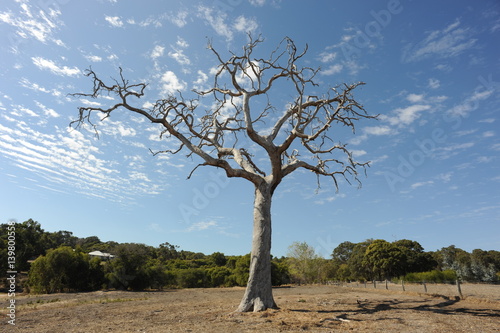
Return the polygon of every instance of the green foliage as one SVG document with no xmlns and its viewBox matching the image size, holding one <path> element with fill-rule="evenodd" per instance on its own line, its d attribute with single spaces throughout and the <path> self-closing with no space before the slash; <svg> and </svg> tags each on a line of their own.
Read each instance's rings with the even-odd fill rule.
<svg viewBox="0 0 500 333">
<path fill-rule="evenodd" d="M 16 224 L 16 252 L 17 270 L 30 268 L 28 260 L 35 259 L 29 271 L 27 285 L 32 292 L 42 293 L 96 290 L 103 287 L 133 290 L 174 288 L 246 286 L 249 277 L 250 254 L 242 256 L 226 256 L 218 251 L 210 255 L 182 250 L 166 241 L 156 248 L 142 244 L 129 243 L 103 242 L 96 236 L 77 238 L 70 231 L 45 232 L 39 223 L 31 220 Z M 306 243 L 295 242 L 290 246 L 288 257 L 272 258 L 272 284 L 276 286 L 293 282 L 307 283 L 324 282 L 331 280 L 365 280 L 403 277 L 407 281 L 424 281 L 435 282 L 455 280 L 493 282 L 500 280 L 500 251 L 485 251 L 477 249 L 469 253 L 452 245 L 435 252 L 425 252 L 418 242 L 403 239 L 390 243 L 386 241 L 370 239 L 360 243 L 344 242 L 334 249 L 331 261 L 317 256 L 313 248 Z M 0 265 L 7 271 L 8 224 L 0 224 Z M 95 250 L 111 253 L 116 257 L 109 261 L 102 261 L 98 258 L 90 258 L 86 253 Z"/>
<path fill-rule="evenodd" d="M 212 287 L 219 287 L 223 286 L 226 287 L 232 286 L 229 278 L 231 275 L 231 269 L 230 271 L 227 267 L 221 266 L 217 266 L 219 267 L 213 267 L 208 269 L 207 271 L 207 275 L 209 278 L 209 286 Z"/>
<path fill-rule="evenodd" d="M 439 270 L 431 270 L 433 271 L 426 272 L 408 273 L 403 279 L 408 282 L 416 282 L 418 283 L 423 282 L 446 283 L 451 283 L 457 280 L 457 276 L 454 270 L 449 270 L 441 271 Z"/>
<path fill-rule="evenodd" d="M 56 249 L 47 251 L 47 254 L 36 259 L 32 264 L 29 272 L 28 285 L 31 291 L 38 293 L 48 293 L 70 291 L 83 291 L 96 290 L 100 288 L 103 281 L 103 274 L 96 260 L 90 260 L 89 256 L 82 252 L 74 251 L 71 247 L 63 246 Z"/>
<path fill-rule="evenodd" d="M 406 263 L 406 256 L 404 252 L 400 247 L 393 243 L 390 243 L 384 240 L 375 240 L 367 247 L 361 264 L 366 267 L 370 273 L 370 279 L 390 279 L 391 277 L 398 276 L 402 273 L 401 269 Z"/>
<path fill-rule="evenodd" d="M 227 260 L 223 253 L 217 252 L 215 252 L 211 255 L 210 255 L 209 259 L 212 263 L 213 265 L 218 266 L 223 266 L 226 264 Z"/>
<path fill-rule="evenodd" d="M 288 264 L 292 280 L 298 283 L 311 283 L 315 281 L 317 277 L 318 273 L 318 268 L 317 261 L 318 257 L 315 252 L 314 248 L 310 246 L 305 242 L 295 242 L 289 246 L 287 255 L 288 259 Z"/>
<path fill-rule="evenodd" d="M 108 273 L 106 276 L 110 283 L 110 287 L 125 290 L 142 290 L 151 286 L 151 284 L 148 278 L 147 265 L 148 258 L 151 258 L 154 251 L 152 247 L 143 244 L 129 243 L 119 244 L 115 249 L 115 258 L 108 263 Z"/>
<path fill-rule="evenodd" d="M 177 279 L 177 285 L 182 288 L 201 288 L 210 286 L 210 279 L 207 274 L 207 270 L 202 268 L 187 268 L 189 269 L 184 269 L 176 271 Z"/>
<path fill-rule="evenodd" d="M 288 259 L 284 258 L 279 259 L 273 258 L 271 262 L 271 275 L 272 281 L 271 281 L 273 286 L 279 286 L 281 285 L 290 283 L 291 279 L 288 265 L 287 260 Z"/>
</svg>

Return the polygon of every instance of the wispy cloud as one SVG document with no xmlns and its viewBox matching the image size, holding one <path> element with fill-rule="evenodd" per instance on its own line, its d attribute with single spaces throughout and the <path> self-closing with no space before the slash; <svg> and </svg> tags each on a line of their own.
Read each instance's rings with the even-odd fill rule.
<svg viewBox="0 0 500 333">
<path fill-rule="evenodd" d="M 85 59 L 89 60 L 87 61 L 96 62 L 100 62 L 102 61 L 102 57 L 94 55 L 84 55 Z"/>
<path fill-rule="evenodd" d="M 433 153 L 435 157 L 442 160 L 451 158 L 452 157 L 457 155 L 463 151 L 470 148 L 474 146 L 476 144 L 473 142 L 467 142 L 463 143 L 451 144 L 445 147 L 439 147 L 434 150 Z"/>
<path fill-rule="evenodd" d="M 438 79 L 430 78 L 428 82 L 428 84 L 429 88 L 434 89 L 436 89 L 440 87 L 440 81 Z"/>
<path fill-rule="evenodd" d="M 339 64 L 335 64 L 330 66 L 326 69 L 320 71 L 320 74 L 325 75 L 334 75 L 340 73 L 344 67 L 343 65 Z"/>
<path fill-rule="evenodd" d="M 77 67 L 59 66 L 54 61 L 40 57 L 31 57 L 32 61 L 34 65 L 43 70 L 48 70 L 57 75 L 64 76 L 78 76 L 81 72 Z"/>
<path fill-rule="evenodd" d="M 160 57 L 163 56 L 165 48 L 164 46 L 159 45 L 155 45 L 155 46 L 151 52 L 150 57 L 154 60 L 155 60 Z"/>
<path fill-rule="evenodd" d="M 377 136 L 392 135 L 397 134 L 397 130 L 394 129 L 388 126 L 383 125 L 385 126 L 371 126 L 365 127 L 361 129 L 362 134 L 352 139 L 350 143 L 356 145 L 368 139 L 370 135 Z"/>
<path fill-rule="evenodd" d="M 188 14 L 189 14 L 187 10 L 180 10 L 180 11 L 174 14 L 172 13 L 168 15 L 168 18 L 172 23 L 181 28 L 185 26 L 187 23 Z"/>
<path fill-rule="evenodd" d="M 32 82 L 25 78 L 22 78 L 19 82 L 22 87 L 30 89 L 34 91 L 42 92 L 47 94 L 51 94 L 52 96 L 57 97 L 62 96 L 62 92 L 60 90 L 56 89 L 49 89 L 42 86 L 36 83 Z"/>
<path fill-rule="evenodd" d="M 188 232 L 197 231 L 201 231 L 216 227 L 218 226 L 218 223 L 217 222 L 212 220 L 213 221 L 206 221 L 198 222 L 193 224 L 189 227 L 187 229 Z"/>
<path fill-rule="evenodd" d="M 416 188 L 430 185 L 434 184 L 434 181 L 430 180 L 432 181 L 419 182 L 415 183 L 410 186 L 411 189 L 416 189 Z"/>
<path fill-rule="evenodd" d="M 460 103 L 454 106 L 447 111 L 448 114 L 455 117 L 467 117 L 471 111 L 476 110 L 479 106 L 479 102 L 487 99 L 494 93 L 494 89 L 483 90 L 483 87 L 479 87 Z"/>
<path fill-rule="evenodd" d="M 260 7 L 264 5 L 266 1 L 267 0 L 249 0 L 250 4 L 254 5 L 252 6 L 256 6 Z"/>
<path fill-rule="evenodd" d="M 191 62 L 187 55 L 183 52 L 189 45 L 185 40 L 179 37 L 178 38 L 178 39 L 175 46 L 171 46 L 172 50 L 168 54 L 168 56 L 172 58 L 178 63 L 183 66 L 186 66 L 191 64 Z"/>
<path fill-rule="evenodd" d="M 124 24 L 120 17 L 116 16 L 105 16 L 105 19 L 111 26 L 116 27 L 123 27 Z"/>
<path fill-rule="evenodd" d="M 81 132 L 70 129 L 57 129 L 53 134 L 47 134 L 35 128 L 30 124 L 18 120 L 18 116 L 13 113 L 13 118 L 2 117 L 10 123 L 10 127 L 0 124 L 0 150 L 5 157 L 11 159 L 13 164 L 22 169 L 47 181 L 47 188 L 57 191 L 75 191 L 91 197 L 105 198 L 114 201 L 133 201 L 137 195 L 150 195 L 160 193 L 167 185 L 152 181 L 143 173 L 139 171 L 137 165 L 127 167 L 119 170 L 115 168 L 116 162 L 109 161 L 101 158 L 103 152 L 89 139 Z M 46 117 L 56 117 L 55 111 L 38 102 L 39 107 L 45 112 L 37 115 L 37 118 Z"/>
<path fill-rule="evenodd" d="M 51 8 L 47 11 L 37 10 L 33 10 L 29 3 L 17 1 L 20 2 L 20 12 L 15 14 L 10 11 L 8 12 L 0 12 L 0 22 L 8 24 L 16 28 L 16 33 L 18 37 L 24 39 L 33 38 L 43 43 L 52 42 L 60 46 L 64 46 L 64 44 L 61 40 L 54 37 L 56 31 L 59 30 L 60 23 L 58 18 L 61 14 L 61 11 Z M 12 46 L 14 52 L 18 52 L 16 46 Z"/>
<path fill-rule="evenodd" d="M 469 28 L 461 28 L 459 19 L 441 30 L 430 31 L 425 39 L 415 45 L 409 44 L 403 51 L 402 62 L 413 62 L 422 60 L 430 57 L 447 58 L 456 56 L 473 47 L 476 43 L 476 39 L 471 38 L 472 33 Z"/>
<path fill-rule="evenodd" d="M 243 16 L 240 16 L 235 20 L 234 27 L 237 31 L 242 32 L 253 32 L 257 30 L 259 26 L 255 19 L 249 19 L 242 15 Z"/>
<path fill-rule="evenodd" d="M 185 90 L 187 86 L 186 82 L 183 81 L 179 79 L 175 73 L 171 71 L 166 71 L 162 76 L 160 80 L 161 84 L 161 93 L 164 94 L 172 94 L 178 91 L 180 91 Z"/>
<path fill-rule="evenodd" d="M 202 18 L 215 30 L 218 35 L 223 36 L 228 40 L 233 40 L 233 32 L 230 26 L 226 23 L 227 14 L 223 12 L 216 11 L 212 8 L 201 5 L 198 8 L 198 16 Z"/>
<path fill-rule="evenodd" d="M 421 116 L 421 112 L 431 109 L 431 105 L 423 104 L 417 104 L 402 108 L 398 108 L 393 111 L 394 115 L 390 116 L 382 115 L 380 118 L 387 121 L 392 125 L 401 126 L 406 126 L 411 124 Z"/>
</svg>

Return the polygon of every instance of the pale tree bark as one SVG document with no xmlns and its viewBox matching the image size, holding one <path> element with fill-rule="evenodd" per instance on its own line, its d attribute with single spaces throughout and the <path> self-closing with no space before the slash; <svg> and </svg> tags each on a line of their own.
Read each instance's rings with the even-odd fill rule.
<svg viewBox="0 0 500 333">
<path fill-rule="evenodd" d="M 264 310 L 268 308 L 277 308 L 272 292 L 271 273 L 271 213 L 272 191 L 270 186 L 264 182 L 255 188 L 253 233 L 252 246 L 250 265 L 250 274 L 245 293 L 237 311 L 243 312 L 252 311 L 256 312 Z"/>
<path fill-rule="evenodd" d="M 319 69 L 298 66 L 307 49 L 300 53 L 291 39 L 285 37 L 268 58 L 254 58 L 253 51 L 263 39 L 254 40 L 250 37 L 249 43 L 244 47 L 241 55 L 232 54 L 228 60 L 223 60 L 221 55 L 209 45 L 219 63 L 212 88 L 205 91 L 193 91 L 200 97 L 213 96 L 214 107 L 204 113 L 198 110 L 200 105 L 198 97 L 187 101 L 181 94 L 157 100 L 151 108 L 139 107 L 136 100 L 144 96 L 147 85 L 143 83 L 131 84 L 124 78 L 120 67 L 120 78 L 109 84 L 100 79 L 91 69 L 85 74 L 94 80 L 92 93 L 76 93 L 72 96 L 98 99 L 101 95 L 114 96 L 119 102 L 108 108 L 87 106 L 79 108 L 79 118 L 71 124 L 81 126 L 87 123 L 97 129 L 93 119 L 94 113 L 103 115 L 101 120 L 110 116 L 115 110 L 123 109 L 143 116 L 151 122 L 164 127 L 161 136 L 175 137 L 180 145 L 176 149 L 154 152 L 175 154 L 185 149 L 204 160 L 188 175 L 188 179 L 198 166 L 211 166 L 223 169 L 228 177 L 239 177 L 250 181 L 255 186 L 254 209 L 254 224 L 249 282 L 238 311 L 258 311 L 277 307 L 272 295 L 271 276 L 271 205 L 273 193 L 285 177 L 300 168 L 308 170 L 317 175 L 319 184 L 319 176 L 330 177 L 338 190 L 337 178 L 341 177 L 348 182 L 352 180 L 358 181 L 358 168 L 364 169 L 369 162 L 356 162 L 346 145 L 333 139 L 331 128 L 338 124 L 354 130 L 357 120 L 375 118 L 367 113 L 352 95 L 353 90 L 364 83 L 358 83 L 330 88 L 322 96 L 308 94 L 308 90 L 318 90 L 314 79 Z M 285 81 L 296 97 L 288 103 L 287 109 L 280 115 L 274 114 L 272 128 L 260 132 L 255 127 L 270 118 L 275 108 L 270 102 L 264 107 L 254 108 L 253 99 L 259 96 L 270 97 L 270 91 L 278 81 Z M 249 144 L 241 144 L 248 138 L 254 146 L 261 148 L 257 156 L 249 152 Z M 267 160 L 266 168 L 256 164 L 265 156 Z"/>
</svg>

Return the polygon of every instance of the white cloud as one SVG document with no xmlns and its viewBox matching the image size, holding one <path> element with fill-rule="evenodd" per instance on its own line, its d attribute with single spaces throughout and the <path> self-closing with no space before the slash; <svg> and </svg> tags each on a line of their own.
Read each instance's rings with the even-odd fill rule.
<svg viewBox="0 0 500 333">
<path fill-rule="evenodd" d="M 324 63 L 330 62 L 336 59 L 337 53 L 335 52 L 325 52 L 327 51 L 320 53 L 320 57 L 319 60 Z"/>
<path fill-rule="evenodd" d="M 52 109 L 47 107 L 41 103 L 37 101 L 34 102 L 37 104 L 38 108 L 39 107 L 44 111 L 45 115 L 55 118 L 59 117 L 60 116 L 56 111 Z"/>
<path fill-rule="evenodd" d="M 460 28 L 460 21 L 457 20 L 442 30 L 431 31 L 424 40 L 414 46 L 408 45 L 404 51 L 403 58 L 403 62 L 409 62 L 418 61 L 432 56 L 436 56 L 442 58 L 447 58 L 457 56 L 474 46 L 477 40 L 470 38 L 471 32 L 469 28 Z"/>
<path fill-rule="evenodd" d="M 438 79 L 430 78 L 428 84 L 429 88 L 434 89 L 436 89 L 440 87 L 440 81 Z"/>
<path fill-rule="evenodd" d="M 243 16 L 239 16 L 235 21 L 234 26 L 237 31 L 244 32 L 252 32 L 258 29 L 258 25 L 256 21 L 254 19 L 250 19 L 246 18 Z"/>
<path fill-rule="evenodd" d="M 37 66 L 40 69 L 47 69 L 51 71 L 53 73 L 57 75 L 64 76 L 77 76 L 81 73 L 79 69 L 75 67 L 71 68 L 66 66 L 61 67 L 57 65 L 51 60 L 46 59 L 39 57 L 32 57 L 33 64 Z"/>
<path fill-rule="evenodd" d="M 488 118 L 480 120 L 479 121 L 479 122 L 484 123 L 491 123 L 495 122 L 495 119 L 493 118 Z"/>
<path fill-rule="evenodd" d="M 202 90 L 203 88 L 203 87 L 208 80 L 208 75 L 203 72 L 204 71 L 198 70 L 197 75 L 198 73 L 198 77 L 197 80 L 193 82 L 194 86 L 194 88 L 198 90 Z"/>
<path fill-rule="evenodd" d="M 180 37 L 178 37 L 176 44 L 178 47 L 185 48 L 189 47 L 189 45 L 187 41 Z"/>
<path fill-rule="evenodd" d="M 451 181 L 451 178 L 453 174 L 452 172 L 449 172 L 444 174 L 440 174 L 437 176 L 437 180 L 438 179 L 444 182 L 445 183 L 447 183 Z"/>
<path fill-rule="evenodd" d="M 353 150 L 351 151 L 353 156 L 355 157 L 359 157 L 367 154 L 368 153 L 364 150 Z"/>
<path fill-rule="evenodd" d="M 419 182 L 415 183 L 410 186 L 412 188 L 410 189 L 415 189 L 419 187 L 430 185 L 434 184 L 434 181 L 426 181 L 424 182 Z"/>
<path fill-rule="evenodd" d="M 174 49 L 174 51 L 169 52 L 168 55 L 181 65 L 189 65 L 191 62 L 189 58 L 185 55 L 183 50 L 181 49 Z"/>
<path fill-rule="evenodd" d="M 94 55 L 86 55 L 84 56 L 88 61 L 95 62 L 100 62 L 102 61 L 102 57 Z"/>
<path fill-rule="evenodd" d="M 260 7 L 264 5 L 266 1 L 267 0 L 249 0 L 250 4 L 254 6 L 258 6 Z"/>
<path fill-rule="evenodd" d="M 188 12 L 184 10 L 182 10 L 177 13 L 178 14 L 172 14 L 168 16 L 168 18 L 172 23 L 181 28 L 185 26 L 187 23 Z"/>
<path fill-rule="evenodd" d="M 151 53 L 150 57 L 153 59 L 157 59 L 159 57 L 163 56 L 165 48 L 165 47 L 158 45 L 156 45 Z"/>
<path fill-rule="evenodd" d="M 31 6 L 27 3 L 20 3 L 21 11 L 17 16 L 11 12 L 0 12 L 0 22 L 3 22 L 17 28 L 16 34 L 22 38 L 34 38 L 43 43 L 50 41 L 60 46 L 64 46 L 63 42 L 53 36 L 61 24 L 57 18 L 61 15 L 60 11 L 51 8 L 45 11 L 39 10 L 31 11 Z M 16 46 L 13 46 L 13 50 L 16 54 L 18 51 Z"/>
<path fill-rule="evenodd" d="M 364 127 L 362 130 L 362 134 L 356 137 L 350 141 L 350 143 L 356 145 L 368 139 L 369 135 L 381 136 L 382 135 L 392 135 L 397 133 L 398 132 L 388 126 L 367 126 L 369 127 Z"/>
<path fill-rule="evenodd" d="M 409 94 L 406 99 L 412 103 L 417 103 L 423 101 L 424 97 L 424 95 L 423 94 L 419 95 L 415 94 Z"/>
<path fill-rule="evenodd" d="M 111 26 L 116 27 L 122 27 L 124 24 L 120 17 L 116 16 L 110 17 L 112 16 L 105 16 L 105 19 Z"/>
<path fill-rule="evenodd" d="M 417 119 L 419 118 L 422 111 L 428 110 L 432 107 L 430 105 L 417 104 L 404 108 L 399 108 L 394 110 L 395 116 L 386 116 L 384 115 L 380 116 L 381 119 L 386 120 L 392 125 L 398 125 L 400 126 L 405 125 L 409 125 Z"/>
<path fill-rule="evenodd" d="M 437 158 L 443 160 L 455 156 L 460 153 L 460 151 L 468 149 L 476 145 L 472 142 L 465 142 L 467 143 L 453 144 L 446 147 L 442 147 L 436 148 L 433 152 Z"/>
<path fill-rule="evenodd" d="M 27 124 L 21 120 L 20 116 L 13 116 L 18 118 L 8 127 L 0 124 L 0 152 L 3 157 L 11 160 L 13 165 L 29 172 L 31 178 L 43 181 L 43 185 L 55 191 L 75 191 L 91 197 L 96 197 L 118 202 L 133 201 L 139 195 L 155 195 L 168 185 L 150 179 L 148 175 L 138 170 L 144 166 L 140 159 L 136 159 L 133 164 L 127 163 L 131 160 L 125 156 L 122 161 L 103 160 L 101 156 L 109 156 L 106 151 L 102 151 L 96 144 L 107 149 L 105 144 L 88 138 L 83 132 L 65 128 L 61 129 L 56 126 L 50 134 L 41 132 L 31 127 L 32 123 Z M 130 131 L 125 124 L 119 124 L 115 130 L 118 135 L 131 135 Z M 50 117 L 55 116 L 55 111 L 48 108 L 39 102 L 35 101 L 37 105 Z M 120 165 L 120 169 L 114 169 L 115 165 Z M 129 145 L 128 152 L 132 149 Z"/>
<path fill-rule="evenodd" d="M 491 90 L 487 90 L 481 91 L 477 90 L 472 93 L 470 97 L 466 98 L 462 103 L 456 105 L 449 110 L 448 109 L 448 114 L 453 115 L 451 116 L 466 117 L 472 111 L 476 110 L 479 106 L 479 102 L 488 98 L 493 94 L 494 90 L 490 89 Z"/>
<path fill-rule="evenodd" d="M 478 163 L 490 163 L 494 158 L 490 156 L 480 156 L 476 159 Z"/>
<path fill-rule="evenodd" d="M 386 126 L 370 126 L 372 127 L 367 127 L 363 128 L 363 132 L 370 135 L 389 135 L 394 133 L 394 132 L 390 127 Z"/>
<path fill-rule="evenodd" d="M 182 91 L 182 90 L 186 89 L 187 85 L 184 81 L 178 79 L 178 78 L 174 72 L 170 71 L 166 71 L 162 76 L 160 81 L 162 82 L 162 88 L 161 92 L 167 94 L 172 94 L 178 91 L 178 90 Z"/>
<path fill-rule="evenodd" d="M 323 75 L 333 75 L 338 73 L 342 71 L 343 67 L 341 64 L 337 64 L 329 66 L 326 70 L 322 70 L 320 73 Z"/>
<path fill-rule="evenodd" d="M 20 85 L 24 87 L 32 90 L 50 94 L 53 96 L 58 97 L 62 95 L 62 92 L 56 89 L 48 89 L 39 85 L 39 84 L 31 82 L 27 79 L 23 77 L 20 81 Z"/>
<path fill-rule="evenodd" d="M 206 230 L 210 228 L 217 227 L 218 225 L 219 224 L 215 221 L 208 221 L 204 222 L 198 222 L 191 225 L 191 226 L 186 230 L 190 232 L 193 231 L 201 231 Z"/>
<path fill-rule="evenodd" d="M 491 137 L 495 136 L 495 132 L 493 131 L 487 131 L 483 133 L 483 136 L 484 138 Z"/>
<path fill-rule="evenodd" d="M 212 8 L 200 5 L 198 8 L 198 16 L 206 20 L 209 25 L 215 30 L 217 34 L 226 37 L 227 40 L 232 40 L 233 36 L 233 32 L 226 22 L 227 15 L 222 12 L 215 12 Z"/>
</svg>

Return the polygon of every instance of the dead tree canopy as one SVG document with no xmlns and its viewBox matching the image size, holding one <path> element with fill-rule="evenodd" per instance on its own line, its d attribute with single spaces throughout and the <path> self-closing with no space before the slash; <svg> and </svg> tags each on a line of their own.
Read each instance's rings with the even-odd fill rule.
<svg viewBox="0 0 500 333">
<path fill-rule="evenodd" d="M 139 99 L 145 95 L 146 83 L 131 83 L 124 77 L 121 67 L 118 79 L 105 83 L 91 68 L 84 74 L 93 80 L 92 93 L 77 93 L 72 96 L 97 98 L 103 95 L 115 97 L 118 103 L 108 108 L 88 106 L 79 108 L 79 118 L 71 124 L 81 125 L 85 123 L 96 124 L 91 114 L 100 113 L 105 119 L 114 111 L 122 108 L 144 116 L 150 121 L 163 126 L 162 136 L 178 138 L 178 149 L 155 152 L 176 154 L 186 147 L 189 155 L 196 154 L 204 161 L 199 165 L 220 167 L 225 170 L 227 177 L 243 177 L 255 184 L 265 181 L 274 189 L 284 177 L 302 167 L 320 176 L 331 177 L 337 187 L 337 177 L 358 181 L 358 167 L 365 167 L 368 163 L 356 162 L 345 144 L 334 140 L 331 128 L 335 125 L 347 126 L 354 131 L 356 121 L 365 118 L 372 118 L 353 97 L 353 90 L 364 83 L 344 84 L 330 88 L 321 96 L 308 94 L 318 86 L 314 79 L 319 70 L 301 66 L 301 61 L 307 51 L 307 46 L 300 53 L 291 38 L 284 38 L 268 58 L 257 58 L 252 55 L 263 39 L 250 39 L 240 55 L 232 54 L 227 61 L 209 44 L 208 48 L 212 51 L 218 62 L 213 88 L 202 91 L 194 91 L 196 98 L 187 99 L 180 93 L 158 100 L 149 108 L 140 107 Z M 252 99 L 264 96 L 268 101 L 273 87 L 280 83 L 284 80 L 295 97 L 286 103 L 286 110 L 279 113 L 271 103 L 254 107 Z M 263 148 L 269 159 L 268 168 L 259 166 L 252 151 L 240 143 L 248 140 Z M 204 110 L 200 99 L 212 95 L 214 104 Z M 265 131 L 258 131 L 256 124 L 265 122 L 268 126 Z"/>
</svg>

